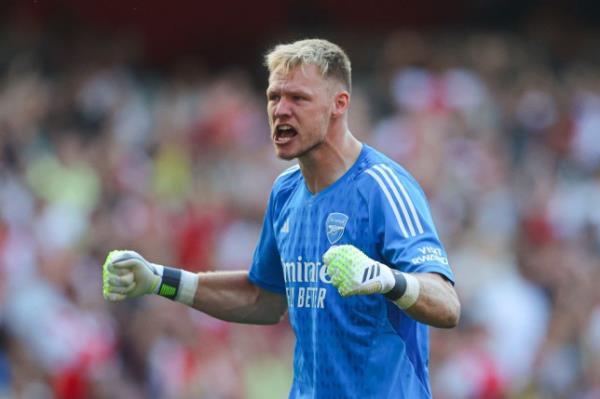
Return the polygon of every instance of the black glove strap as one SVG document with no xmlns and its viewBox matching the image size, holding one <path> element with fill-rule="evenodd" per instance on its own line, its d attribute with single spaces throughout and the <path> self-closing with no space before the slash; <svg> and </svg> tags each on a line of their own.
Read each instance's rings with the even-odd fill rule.
<svg viewBox="0 0 600 399">
<path fill-rule="evenodd" d="M 383 295 L 392 301 L 395 301 L 404 295 L 405 291 L 406 291 L 407 283 L 406 279 L 402 273 L 396 270 L 392 270 L 395 280 L 394 288 L 388 292 Z"/>
<path fill-rule="evenodd" d="M 181 279 L 181 270 L 164 266 L 163 274 L 161 283 L 159 289 L 158 295 L 174 300 L 176 297 L 178 292 Z"/>
</svg>

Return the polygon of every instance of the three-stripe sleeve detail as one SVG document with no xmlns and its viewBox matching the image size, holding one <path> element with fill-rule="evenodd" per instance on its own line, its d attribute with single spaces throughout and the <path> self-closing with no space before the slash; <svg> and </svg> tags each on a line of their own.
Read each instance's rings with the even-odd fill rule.
<svg viewBox="0 0 600 399">
<path fill-rule="evenodd" d="M 413 217 L 419 234 L 423 234 L 424 232 L 419 216 L 416 210 L 413 202 L 405 188 L 397 176 L 390 167 L 386 165 L 382 165 L 383 168 L 388 171 L 388 172 L 396 183 L 400 189 L 409 207 L 411 213 Z"/>
<path fill-rule="evenodd" d="M 374 166 L 366 171 L 369 175 L 373 177 L 383 192 L 394 214 L 402 233 L 406 238 L 425 233 L 423 227 L 413 202 L 404 186 L 394 171 L 388 166 L 384 164 L 380 164 Z"/>
<path fill-rule="evenodd" d="M 392 181 L 392 180 L 388 174 L 387 170 L 384 170 L 381 165 L 377 165 L 372 168 L 377 170 L 383 177 L 388 186 L 391 190 L 394 195 L 394 197 L 399 205 L 403 216 L 407 223 L 408 229 L 410 232 L 410 236 L 413 237 L 416 235 L 414 227 L 410 217 L 409 217 L 407 209 L 405 202 L 400 199 L 400 195 L 398 191 L 397 187 Z"/>
<path fill-rule="evenodd" d="M 370 169 L 365 171 L 376 180 L 379 185 L 388 201 L 392 209 L 393 214 L 394 214 L 402 233 L 405 237 L 408 237 L 408 234 L 398 211 L 396 204 L 393 200 L 389 191 L 385 184 L 379 176 L 372 170 Z"/>
</svg>

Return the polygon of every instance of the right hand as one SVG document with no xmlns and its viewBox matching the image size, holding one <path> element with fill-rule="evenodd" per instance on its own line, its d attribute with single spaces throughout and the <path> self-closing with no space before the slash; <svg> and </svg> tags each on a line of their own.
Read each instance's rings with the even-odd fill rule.
<svg viewBox="0 0 600 399">
<path fill-rule="evenodd" d="M 125 250 L 113 250 L 108 255 L 103 265 L 103 294 L 104 298 L 110 301 L 119 301 L 128 298 L 132 298 L 148 294 L 156 293 L 161 282 L 161 278 L 155 265 L 147 261 L 135 251 Z"/>
</svg>

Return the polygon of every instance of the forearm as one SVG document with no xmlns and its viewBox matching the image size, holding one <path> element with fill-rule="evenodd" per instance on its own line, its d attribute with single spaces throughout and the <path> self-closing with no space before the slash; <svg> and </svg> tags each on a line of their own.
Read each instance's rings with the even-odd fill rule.
<svg viewBox="0 0 600 399">
<path fill-rule="evenodd" d="M 255 324 L 274 324 L 280 321 L 287 308 L 286 300 L 284 296 L 266 291 L 261 289 L 249 281 L 247 271 L 233 271 L 229 272 L 212 272 L 199 274 L 198 288 L 195 293 L 193 307 L 212 316 L 226 321 Z"/>
<path fill-rule="evenodd" d="M 414 273 L 413 276 L 418 280 L 420 287 L 419 295 L 417 301 L 411 306 L 405 310 L 408 315 L 421 322 L 435 327 L 446 328 L 452 328 L 456 326 L 460 317 L 460 303 L 454 289 L 451 284 L 440 275 L 433 273 Z"/>
</svg>

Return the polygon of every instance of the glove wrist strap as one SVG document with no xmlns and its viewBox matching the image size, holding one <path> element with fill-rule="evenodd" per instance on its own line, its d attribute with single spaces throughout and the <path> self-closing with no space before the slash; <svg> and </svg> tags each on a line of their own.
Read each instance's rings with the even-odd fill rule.
<svg viewBox="0 0 600 399">
<path fill-rule="evenodd" d="M 154 264 L 161 278 L 161 280 L 156 289 L 155 293 L 166 298 L 191 306 L 193 303 L 198 281 L 198 275 L 184 270 Z"/>
<path fill-rule="evenodd" d="M 407 281 L 403 273 L 396 270 L 392 270 L 392 274 L 395 280 L 395 282 L 391 290 L 384 294 L 386 297 L 392 301 L 396 301 L 398 299 L 403 296 L 406 290 Z"/>
<path fill-rule="evenodd" d="M 417 302 L 420 291 L 420 284 L 417 278 L 408 273 L 404 273 L 394 270 L 392 272 L 395 279 L 394 288 L 384 295 L 402 309 L 407 309 Z"/>
</svg>

